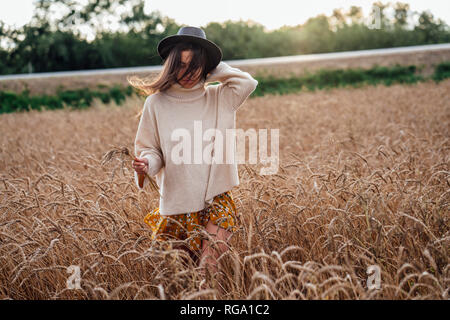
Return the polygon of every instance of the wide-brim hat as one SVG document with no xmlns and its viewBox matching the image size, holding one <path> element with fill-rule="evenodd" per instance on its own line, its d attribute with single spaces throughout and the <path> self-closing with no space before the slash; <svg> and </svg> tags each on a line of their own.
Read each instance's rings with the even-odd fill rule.
<svg viewBox="0 0 450 320">
<path fill-rule="evenodd" d="M 176 35 L 167 36 L 158 42 L 157 49 L 158 53 L 160 57 L 164 60 L 166 59 L 170 51 L 176 43 L 181 41 L 192 42 L 201 46 L 205 48 L 209 57 L 209 65 L 207 64 L 206 68 L 208 73 L 217 66 L 220 62 L 222 58 L 222 52 L 219 46 L 214 43 L 206 38 L 206 34 L 201 28 L 189 26 L 179 28 Z"/>
</svg>

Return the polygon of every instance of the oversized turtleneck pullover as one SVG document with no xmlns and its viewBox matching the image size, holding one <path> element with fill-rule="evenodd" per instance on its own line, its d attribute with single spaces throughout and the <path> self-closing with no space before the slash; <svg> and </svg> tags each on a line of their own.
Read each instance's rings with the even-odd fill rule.
<svg viewBox="0 0 450 320">
<path fill-rule="evenodd" d="M 205 80 L 201 80 L 191 88 L 185 88 L 176 82 L 168 89 L 148 96 L 145 101 L 135 140 L 135 156 L 148 158 L 148 174 L 155 178 L 160 190 L 159 211 L 161 215 L 183 214 L 201 210 L 210 204 L 215 196 L 231 189 L 239 184 L 238 169 L 235 154 L 236 136 L 228 134 L 226 129 L 235 129 L 237 111 L 256 88 L 259 82 L 248 73 L 232 67 L 221 61 Z M 138 176 L 135 170 L 134 174 L 136 184 L 139 189 Z M 143 187 L 147 186 L 149 182 L 146 176 Z M 214 85 L 205 85 L 211 82 L 221 82 Z"/>
</svg>

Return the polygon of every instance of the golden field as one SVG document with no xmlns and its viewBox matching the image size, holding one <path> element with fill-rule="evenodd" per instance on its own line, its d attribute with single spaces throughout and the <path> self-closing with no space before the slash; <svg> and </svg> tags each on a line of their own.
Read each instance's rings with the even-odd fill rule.
<svg viewBox="0 0 450 320">
<path fill-rule="evenodd" d="M 151 232 L 143 220 L 146 213 L 158 205 L 157 195 L 149 190 L 139 191 L 134 182 L 131 163 L 117 160 L 106 165 L 101 164 L 102 156 L 114 147 L 126 146 L 132 151 L 139 118 L 135 117 L 143 106 L 143 98 L 134 98 L 121 107 L 106 107 L 98 103 L 90 110 L 75 111 L 63 110 L 0 115 L 0 298 L 5 299 L 441 299 L 448 299 L 450 283 L 449 253 L 450 149 L 450 79 L 437 84 L 430 81 L 412 85 L 374 86 L 259 97 L 247 100 L 237 114 L 237 128 L 280 128 L 280 167 L 277 175 L 257 175 L 259 165 L 250 165 L 256 172 L 248 171 L 240 164 L 240 185 L 231 190 L 238 209 L 240 229 L 230 242 L 230 250 L 220 258 L 221 277 L 208 279 L 208 289 L 198 290 L 201 279 L 193 264 L 185 262 L 178 251 L 168 249 L 151 239 Z M 380 289 L 367 289 L 367 268 L 372 265 L 380 266 Z M 67 289 L 68 269 L 72 265 L 80 266 L 81 289 Z"/>
</svg>

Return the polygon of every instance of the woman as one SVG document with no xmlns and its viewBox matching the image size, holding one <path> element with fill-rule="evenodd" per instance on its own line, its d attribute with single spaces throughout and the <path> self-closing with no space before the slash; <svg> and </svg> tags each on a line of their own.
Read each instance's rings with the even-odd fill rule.
<svg viewBox="0 0 450 320">
<path fill-rule="evenodd" d="M 217 258 L 227 250 L 227 242 L 236 230 L 236 209 L 231 192 L 231 188 L 239 184 L 237 165 L 236 161 L 224 163 L 215 156 L 215 152 L 222 155 L 228 151 L 228 155 L 234 160 L 234 139 L 226 142 L 230 149 L 225 149 L 223 141 L 227 129 L 235 128 L 235 112 L 255 89 L 258 83 L 249 73 L 231 67 L 222 60 L 222 53 L 219 47 L 207 39 L 203 30 L 195 27 L 182 27 L 177 34 L 164 38 L 158 45 L 158 53 L 164 61 L 163 70 L 155 81 L 149 84 L 133 82 L 129 80 L 131 84 L 149 94 L 144 104 L 135 140 L 135 153 L 137 157 L 133 163 L 136 184 L 141 188 L 138 177 L 146 173 L 156 178 L 161 194 L 159 207 L 148 214 L 144 220 L 153 230 L 153 239 L 166 240 L 172 238 L 183 240 L 187 239 L 188 248 L 183 248 L 190 253 L 192 258 L 200 257 L 199 264 L 203 273 L 205 267 L 212 272 L 217 271 Z M 200 231 L 203 226 L 214 241 L 220 240 L 216 249 L 211 246 L 207 238 L 201 240 Z M 205 85 L 210 82 L 220 82 L 218 85 Z M 204 148 L 204 141 L 212 142 Z M 149 183 L 145 178 L 143 188 Z M 206 132 L 199 135 L 199 128 Z M 183 148 L 179 148 L 183 140 Z"/>
</svg>

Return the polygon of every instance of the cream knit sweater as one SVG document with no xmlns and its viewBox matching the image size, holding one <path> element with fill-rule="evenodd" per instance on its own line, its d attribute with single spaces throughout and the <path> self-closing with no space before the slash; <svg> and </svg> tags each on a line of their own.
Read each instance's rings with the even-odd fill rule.
<svg viewBox="0 0 450 320">
<path fill-rule="evenodd" d="M 248 73 L 232 67 L 222 61 L 210 73 L 206 80 L 202 80 L 191 88 L 185 88 L 177 83 L 165 91 L 149 95 L 145 101 L 135 140 L 135 154 L 139 157 L 146 157 L 149 163 L 148 174 L 155 178 L 160 190 L 159 210 L 161 215 L 172 215 L 203 210 L 207 205 L 212 203 L 214 196 L 231 189 L 239 184 L 238 167 L 234 157 L 236 136 L 226 141 L 226 129 L 235 129 L 236 119 L 236 112 L 259 83 Z M 186 134 L 190 135 L 191 156 L 188 163 L 178 161 L 173 155 L 188 156 L 189 148 L 181 150 L 180 145 Z M 210 154 L 210 160 L 218 150 L 222 150 L 222 159 L 219 164 L 199 158 L 203 153 Z M 208 129 L 214 130 L 217 118 L 217 133 L 211 135 L 221 139 L 207 138 Z M 232 161 L 227 161 L 227 150 L 233 150 L 229 156 Z M 138 187 L 138 174 L 134 171 L 135 182 Z M 221 82 L 215 85 L 206 85 L 207 82 Z M 144 189 L 150 181 L 145 177 Z M 174 133 L 183 133 L 183 138 Z"/>
</svg>

